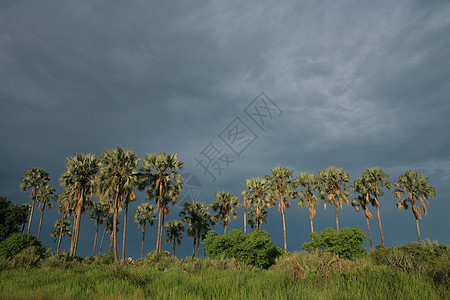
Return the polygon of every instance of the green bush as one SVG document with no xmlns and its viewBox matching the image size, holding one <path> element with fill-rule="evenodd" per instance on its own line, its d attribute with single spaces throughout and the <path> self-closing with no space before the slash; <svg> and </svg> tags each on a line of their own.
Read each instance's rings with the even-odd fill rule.
<svg viewBox="0 0 450 300">
<path fill-rule="evenodd" d="M 30 247 L 35 247 L 34 252 L 38 255 L 43 257 L 47 252 L 47 248 L 42 245 L 40 241 L 38 241 L 36 237 L 30 234 L 18 233 L 14 233 L 1 243 L 0 244 L 0 257 L 7 259 L 11 259 L 24 250 Z"/>
<path fill-rule="evenodd" d="M 16 255 L 11 259 L 11 263 L 12 267 L 17 268 L 26 268 L 37 267 L 44 258 L 44 255 L 41 250 L 38 246 L 31 246 L 27 248 L 26 248 Z"/>
<path fill-rule="evenodd" d="M 277 257 L 279 257 L 283 252 L 280 247 L 275 247 L 272 242 L 269 235 L 266 231 L 257 230 L 244 236 L 239 230 L 235 229 L 226 234 L 220 235 L 216 232 L 212 230 L 208 232 L 204 240 L 205 250 L 209 257 L 214 259 L 215 258 L 227 257 L 239 260 L 261 268 L 267 268 L 274 264 Z"/>
<path fill-rule="evenodd" d="M 363 247 L 363 243 L 367 238 L 366 233 L 357 226 L 353 228 L 343 228 L 342 230 L 338 231 L 331 228 L 327 228 L 319 233 L 314 232 L 310 234 L 312 240 L 303 244 L 300 248 L 308 252 L 323 251 L 336 254 L 341 258 L 352 259 L 366 255 L 368 251 Z"/>
</svg>

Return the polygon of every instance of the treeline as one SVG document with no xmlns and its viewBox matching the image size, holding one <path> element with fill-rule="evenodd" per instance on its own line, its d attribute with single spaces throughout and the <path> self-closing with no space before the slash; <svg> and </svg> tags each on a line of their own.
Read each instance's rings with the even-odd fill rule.
<svg viewBox="0 0 450 300">
<path fill-rule="evenodd" d="M 128 211 L 129 203 L 136 200 L 136 190 L 145 191 L 147 200 L 155 200 L 155 205 L 147 203 L 140 204 L 135 212 L 134 220 L 142 231 L 141 257 L 143 257 L 146 228 L 157 223 L 156 252 L 161 252 L 163 233 L 165 228 L 166 242 L 172 244 L 173 250 L 180 245 L 185 229 L 189 237 L 193 237 L 193 256 L 198 255 L 200 241 L 205 237 L 210 228 L 218 222 L 222 225 L 226 234 L 229 221 L 237 219 L 237 208 L 242 205 L 244 210 L 244 236 L 247 232 L 247 223 L 258 231 L 266 221 L 268 208 L 276 206 L 281 213 L 284 238 L 284 250 L 287 250 L 285 210 L 295 203 L 301 208 L 308 207 L 312 232 L 314 232 L 313 219 L 316 214 L 316 207 L 322 201 L 325 209 L 330 204 L 335 210 L 336 230 L 339 230 L 338 212 L 344 204 L 351 205 L 358 211 L 363 211 L 367 222 L 370 244 L 373 250 L 369 221 L 373 216 L 369 209 L 372 205 L 376 210 L 382 245 L 385 246 L 379 210 L 384 189 L 393 189 L 393 196 L 398 199 L 397 209 L 406 209 L 410 206 L 415 217 L 418 236 L 420 241 L 419 219 L 427 213 L 428 199 L 437 196 L 436 190 L 429 185 L 428 178 L 415 171 L 409 170 L 399 176 L 398 180 L 391 184 L 388 174 L 378 167 L 365 169 L 359 178 L 351 182 L 349 174 L 342 168 L 330 167 L 314 173 L 301 173 L 296 176 L 294 171 L 279 165 L 271 170 L 271 175 L 245 180 L 242 203 L 234 193 L 224 191 L 216 193 L 216 200 L 209 206 L 204 203 L 194 201 L 186 203 L 179 215 L 181 220 L 165 221 L 171 206 L 178 201 L 184 180 L 180 172 L 184 165 L 176 153 L 148 153 L 143 161 L 131 151 L 118 146 L 115 150 L 106 150 L 102 156 L 96 157 L 91 154 L 78 154 L 67 159 L 65 173 L 61 175 L 59 181 L 65 192 L 58 195 L 51 185 L 49 175 L 43 168 L 32 168 L 26 171 L 20 185 L 21 190 L 30 192 L 29 198 L 31 202 L 27 231 L 29 232 L 36 204 L 41 213 L 38 235 L 39 238 L 44 212 L 55 203 L 61 218 L 55 222 L 51 235 L 58 240 L 57 254 L 59 251 L 61 240 L 64 236 L 71 236 L 70 256 L 76 257 L 81 217 L 85 212 L 90 211 L 90 219 L 96 226 L 93 255 L 96 251 L 99 226 L 104 225 L 99 251 L 100 255 L 106 233 L 110 234 L 110 244 L 109 251 L 114 253 L 115 262 L 119 262 L 117 235 L 119 222 L 118 214 L 123 212 L 122 260 L 125 260 L 125 251 Z M 68 219 L 69 215 L 73 217 L 73 226 Z M 214 215 L 209 212 L 210 207 L 215 211 Z"/>
</svg>

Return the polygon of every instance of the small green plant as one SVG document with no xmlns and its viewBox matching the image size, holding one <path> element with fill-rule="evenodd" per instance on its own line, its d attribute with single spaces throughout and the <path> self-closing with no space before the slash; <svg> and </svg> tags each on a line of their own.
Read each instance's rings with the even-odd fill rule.
<svg viewBox="0 0 450 300">
<path fill-rule="evenodd" d="M 212 230 L 207 233 L 204 241 L 205 251 L 211 259 L 225 257 L 234 258 L 240 261 L 246 262 L 257 267 L 266 269 L 275 263 L 275 261 L 283 252 L 280 247 L 275 247 L 271 240 L 269 235 L 266 231 L 258 230 L 244 236 L 242 234 L 239 230 L 235 229 L 226 234 L 220 235 L 216 232 Z"/>
<path fill-rule="evenodd" d="M 39 247 L 35 246 L 30 246 L 19 253 L 11 259 L 11 263 L 12 267 L 17 268 L 26 268 L 37 267 L 42 260 L 44 259 L 44 255 Z"/>
<path fill-rule="evenodd" d="M 363 243 L 367 238 L 366 233 L 357 226 L 353 228 L 344 228 L 339 231 L 329 228 L 323 230 L 319 233 L 314 232 L 310 234 L 312 240 L 303 244 L 300 248 L 308 252 L 320 251 L 321 252 L 329 252 L 337 255 L 341 258 L 352 259 L 366 255 L 368 251 L 363 247 Z"/>
<path fill-rule="evenodd" d="M 38 241 L 36 237 L 30 234 L 18 233 L 14 233 L 5 240 L 4 242 L 0 243 L 0 257 L 7 259 L 11 259 L 24 250 L 30 247 L 35 247 L 33 250 L 34 253 L 42 257 L 47 253 L 47 248 L 42 245 L 40 241 Z"/>
</svg>

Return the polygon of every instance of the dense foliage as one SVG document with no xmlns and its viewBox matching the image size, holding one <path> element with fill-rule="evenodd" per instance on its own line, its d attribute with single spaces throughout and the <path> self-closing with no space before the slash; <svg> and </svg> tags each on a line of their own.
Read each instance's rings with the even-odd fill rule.
<svg viewBox="0 0 450 300">
<path fill-rule="evenodd" d="M 329 252 L 337 255 L 341 258 L 352 259 L 363 255 L 367 253 L 367 250 L 363 247 L 363 243 L 367 238 L 366 234 L 357 226 L 353 228 L 344 228 L 340 231 L 328 228 L 318 233 L 315 232 L 310 234 L 312 240 L 303 244 L 301 248 L 307 252 L 322 251 Z"/>
<path fill-rule="evenodd" d="M 14 233 L 18 233 L 21 229 L 23 225 L 27 222 L 28 213 L 29 209 L 28 205 L 17 205 L 12 202 L 5 197 L 0 196 L 0 242 L 4 240 Z"/>
<path fill-rule="evenodd" d="M 222 256 L 233 258 L 262 268 L 267 268 L 274 264 L 277 257 L 279 257 L 283 252 L 280 247 L 275 247 L 268 232 L 260 230 L 255 231 L 244 236 L 240 230 L 234 229 L 231 232 L 221 235 L 213 230 L 208 232 L 204 240 L 205 250 L 209 257 L 214 258 L 218 258 Z"/>
<path fill-rule="evenodd" d="M 10 259 L 14 257 L 20 253 L 24 250 L 28 248 L 33 247 L 33 252 L 38 255 L 43 256 L 47 252 L 47 248 L 40 243 L 34 235 L 22 233 L 15 233 L 8 237 L 4 242 L 0 243 L 0 257 L 6 259 Z"/>
</svg>

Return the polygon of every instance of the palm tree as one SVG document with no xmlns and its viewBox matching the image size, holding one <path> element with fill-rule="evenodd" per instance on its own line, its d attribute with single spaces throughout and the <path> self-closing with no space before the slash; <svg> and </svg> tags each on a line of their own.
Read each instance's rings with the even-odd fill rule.
<svg viewBox="0 0 450 300">
<path fill-rule="evenodd" d="M 362 173 L 362 178 L 367 188 L 370 195 L 374 200 L 371 204 L 376 207 L 379 226 L 382 245 L 385 246 L 379 209 L 380 208 L 379 197 L 383 197 L 383 188 L 391 189 L 391 185 L 388 179 L 390 174 L 384 173 L 382 169 L 378 167 L 369 168 Z"/>
<path fill-rule="evenodd" d="M 313 224 L 313 219 L 316 214 L 316 208 L 319 199 L 318 195 L 320 191 L 319 184 L 320 186 L 320 181 L 313 173 L 309 174 L 305 172 L 300 173 L 296 180 L 296 185 L 302 189 L 298 192 L 299 200 L 297 203 L 300 209 L 304 207 L 304 206 L 308 206 L 309 210 L 310 220 L 311 233 L 315 232 L 314 231 Z"/>
<path fill-rule="evenodd" d="M 108 211 L 109 205 L 105 203 L 99 202 L 94 202 L 92 205 L 92 210 L 89 217 L 90 221 L 94 221 L 95 222 L 96 230 L 95 234 L 93 252 L 93 256 L 95 256 L 97 242 L 98 232 L 99 226 L 103 223 L 106 218 Z"/>
<path fill-rule="evenodd" d="M 67 194 L 65 198 L 72 206 L 71 210 L 74 220 L 71 246 L 70 251 L 70 256 L 75 257 L 77 249 L 81 216 L 90 200 L 89 197 L 93 195 L 94 187 L 94 180 L 99 168 L 99 163 L 93 154 L 78 154 L 70 158 L 67 158 L 66 163 L 67 168 L 65 173 L 60 176 L 60 183 L 65 190 Z"/>
<path fill-rule="evenodd" d="M 113 223 L 113 216 L 110 211 L 109 209 L 104 220 L 104 230 L 102 236 L 102 238 L 99 250 L 99 255 L 101 255 L 102 248 L 103 246 L 104 238 L 106 234 L 107 233 L 111 234 L 113 230 L 112 231 Z M 109 252 L 112 252 L 112 243 L 110 243 L 110 248 Z M 119 223 L 117 220 L 117 225 L 119 225 Z M 111 240 L 112 242 L 112 237 Z"/>
<path fill-rule="evenodd" d="M 368 208 L 369 203 L 374 203 L 374 199 L 370 197 L 370 192 L 366 183 L 362 178 L 358 178 L 350 188 L 357 194 L 357 197 L 352 199 L 351 202 L 352 205 L 358 213 L 362 209 L 364 210 L 367 224 L 371 251 L 373 251 L 373 247 L 371 234 L 369 222 L 373 217 Z"/>
<path fill-rule="evenodd" d="M 238 200 L 238 197 L 233 194 L 234 193 L 222 191 L 216 193 L 216 197 L 217 201 L 212 201 L 211 206 L 214 212 L 218 212 L 215 217 L 217 221 L 218 219 L 222 225 L 223 222 L 224 232 L 226 234 L 228 224 L 232 220 L 237 220 L 237 215 L 236 208 L 241 205 Z"/>
<path fill-rule="evenodd" d="M 260 230 L 260 227 L 263 222 L 265 223 L 265 216 L 264 212 L 266 207 L 270 207 L 270 196 L 268 192 L 269 188 L 268 184 L 265 179 L 257 178 L 253 178 L 251 179 L 247 179 L 245 183 L 246 189 L 240 193 L 245 196 L 245 201 L 249 201 L 252 205 L 252 208 L 249 213 L 251 213 L 251 220 L 248 221 L 252 226 L 256 226 L 256 230 Z"/>
<path fill-rule="evenodd" d="M 164 199 L 166 198 L 178 199 L 180 191 L 182 190 L 183 179 L 179 172 L 185 164 L 178 159 L 178 154 L 175 154 L 162 152 L 158 154 L 154 153 L 147 154 L 141 172 L 142 179 L 139 188 L 143 190 L 148 187 L 147 194 L 147 199 L 156 199 L 156 208 L 158 212 L 158 228 L 156 252 L 161 252 L 161 241 L 163 228 L 162 225 L 162 215 L 164 211 Z"/>
<path fill-rule="evenodd" d="M 51 208 L 54 204 L 50 201 L 57 198 L 56 194 L 56 190 L 51 186 L 48 184 L 42 188 L 41 192 L 41 196 L 39 200 L 39 204 L 38 208 L 41 213 L 40 221 L 39 226 L 38 232 L 37 239 L 39 239 L 42 223 L 45 209 L 47 208 Z"/>
<path fill-rule="evenodd" d="M 106 150 L 100 159 L 101 164 L 98 179 L 99 192 L 106 198 L 110 197 L 113 199 L 111 207 L 113 214 L 113 222 L 112 241 L 114 249 L 114 254 L 115 262 L 118 263 L 119 261 L 117 249 L 117 220 L 119 209 L 124 203 L 125 214 L 124 219 L 124 233 L 122 253 L 122 259 L 124 262 L 125 254 L 125 248 L 126 226 L 127 217 L 128 201 L 135 199 L 134 187 L 136 186 L 137 180 L 137 175 L 136 168 L 139 163 L 139 158 L 130 150 L 117 146 L 117 149 L 113 150 Z"/>
<path fill-rule="evenodd" d="M 421 238 L 418 220 L 422 218 L 422 212 L 425 216 L 427 213 L 427 205 L 429 205 L 428 198 L 433 198 L 438 196 L 438 195 L 435 189 L 429 185 L 429 181 L 427 177 L 413 170 L 409 170 L 399 176 L 399 180 L 393 184 L 397 187 L 393 192 L 393 196 L 401 201 L 397 201 L 397 209 L 408 209 L 407 201 L 411 204 L 413 213 L 415 218 L 419 242 L 421 242 Z M 400 200 L 404 197 L 407 197 L 403 200 Z"/>
<path fill-rule="evenodd" d="M 326 203 L 328 202 L 335 207 L 336 227 L 339 232 L 338 210 L 339 206 L 342 210 L 342 206 L 344 201 L 349 205 L 348 196 L 350 195 L 350 191 L 347 189 L 349 181 L 349 176 L 347 172 L 342 168 L 336 168 L 333 166 L 319 171 L 319 175 L 321 180 L 321 184 L 320 195 L 324 202 L 324 209 L 326 209 Z"/>
<path fill-rule="evenodd" d="M 197 201 L 191 202 L 186 202 L 182 210 L 179 215 L 184 223 L 188 224 L 188 228 L 187 232 L 189 236 L 193 237 L 194 242 L 193 247 L 193 257 L 195 257 L 195 249 L 197 244 L 197 258 L 199 251 L 199 246 L 202 235 L 206 234 L 210 226 L 215 224 L 214 219 L 208 211 L 209 207 L 205 204 Z"/>
<path fill-rule="evenodd" d="M 22 180 L 19 186 L 21 191 L 25 192 L 28 189 L 32 189 L 28 200 L 32 201 L 31 209 L 30 214 L 28 225 L 27 233 L 29 233 L 35 205 L 38 200 L 38 197 L 41 193 L 42 188 L 47 184 L 50 180 L 49 174 L 42 168 L 31 168 L 25 172 L 24 177 L 20 179 Z"/>
<path fill-rule="evenodd" d="M 55 223 L 50 235 L 55 238 L 54 242 L 56 242 L 56 237 L 58 237 L 58 241 L 57 250 L 56 254 L 59 254 L 60 245 L 61 243 L 62 237 L 66 236 L 66 235 L 70 237 L 71 235 L 70 229 L 71 225 L 70 220 L 60 219 L 55 222 Z"/>
<path fill-rule="evenodd" d="M 271 169 L 272 176 L 264 176 L 268 183 L 269 193 L 272 207 L 278 200 L 278 211 L 281 211 L 283 231 L 284 237 L 284 249 L 286 253 L 287 251 L 286 227 L 285 218 L 285 212 L 286 208 L 290 207 L 290 202 L 288 201 L 296 198 L 296 194 L 294 191 L 294 181 L 292 178 L 294 174 L 294 171 L 287 168 L 283 168 L 280 164 L 276 167 Z"/>
<path fill-rule="evenodd" d="M 182 221 L 178 221 L 174 220 L 175 221 L 170 221 L 165 225 L 166 231 L 166 242 L 169 243 L 173 242 L 173 256 L 175 256 L 175 252 L 176 246 L 180 246 L 181 240 L 183 238 L 183 234 L 182 233 L 185 229 L 184 223 Z"/>
<path fill-rule="evenodd" d="M 140 227 L 142 231 L 143 235 L 142 238 L 141 255 L 141 259 L 143 258 L 144 244 L 146 229 L 146 227 L 147 221 L 152 227 L 156 219 L 156 216 L 152 215 L 157 212 L 156 211 L 153 206 L 147 203 L 143 203 L 137 207 L 134 217 L 134 222 L 138 224 L 138 228 Z"/>
</svg>

